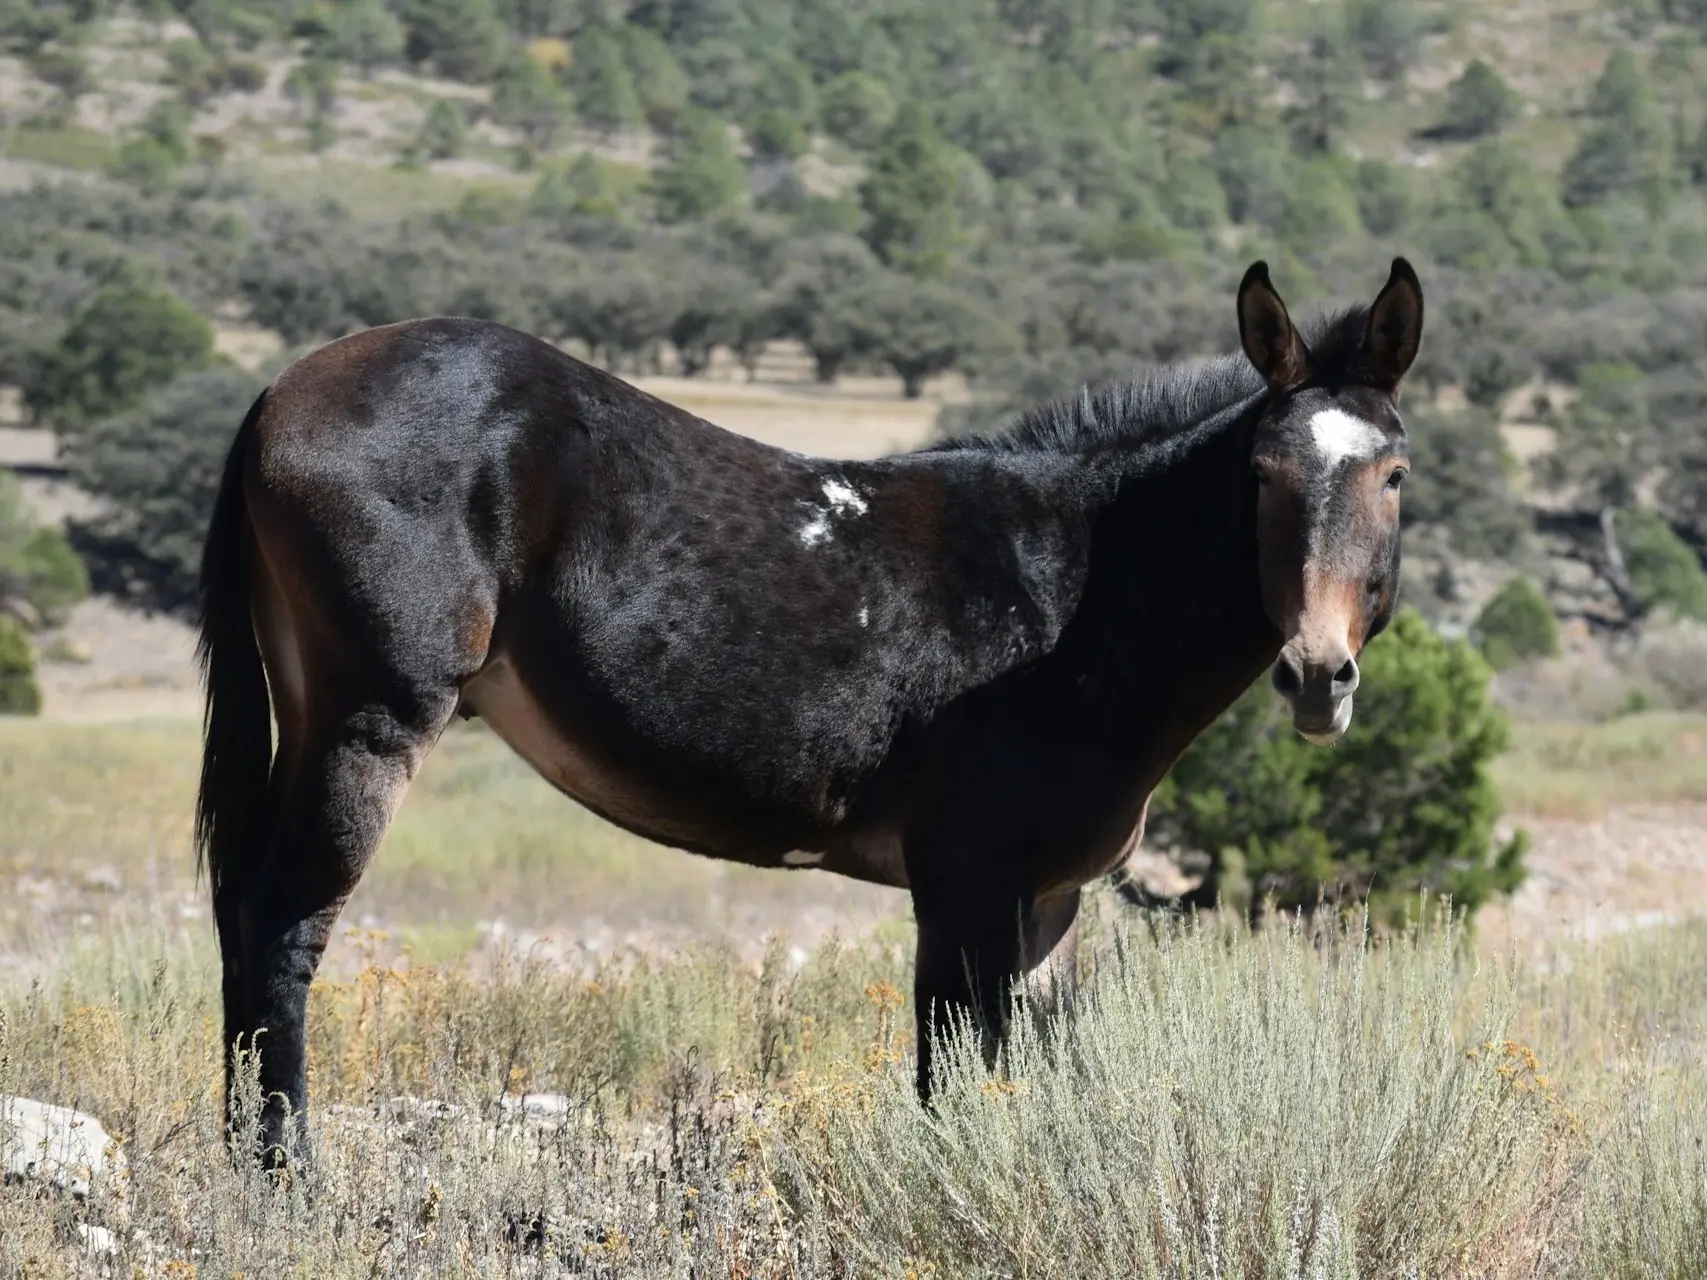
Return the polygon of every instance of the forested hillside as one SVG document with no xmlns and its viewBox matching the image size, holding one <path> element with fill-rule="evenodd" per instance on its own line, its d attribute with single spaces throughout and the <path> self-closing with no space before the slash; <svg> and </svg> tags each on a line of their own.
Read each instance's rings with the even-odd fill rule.
<svg viewBox="0 0 1707 1280">
<path fill-rule="evenodd" d="M 255 377 L 214 357 L 214 322 L 265 325 L 294 349 L 363 325 L 443 310 L 494 317 L 570 344 L 617 369 L 703 372 L 719 350 L 751 368 L 768 343 L 798 342 L 826 382 L 852 370 L 889 370 L 912 396 L 946 371 L 970 378 L 977 399 L 945 414 L 944 431 L 994 423 L 1010 408 L 1151 362 L 1200 355 L 1232 345 L 1231 291 L 1245 264 L 1262 255 L 1296 307 L 1369 296 L 1398 252 L 1419 264 L 1431 308 L 1424 355 L 1405 405 L 1415 437 L 1411 601 L 1461 625 L 1512 571 L 1530 574 L 1559 611 L 1614 631 L 1658 609 L 1707 616 L 1707 93 L 1707 5 L 1701 0 L 1481 4 L 1410 0 L 510 0 L 172 0 L 112 9 L 102 0 L 0 0 L 6 194 L 0 198 L 0 383 L 15 387 L 28 420 L 58 430 L 82 483 L 115 504 L 77 534 L 99 582 L 182 607 L 216 462 Z"/>
</svg>

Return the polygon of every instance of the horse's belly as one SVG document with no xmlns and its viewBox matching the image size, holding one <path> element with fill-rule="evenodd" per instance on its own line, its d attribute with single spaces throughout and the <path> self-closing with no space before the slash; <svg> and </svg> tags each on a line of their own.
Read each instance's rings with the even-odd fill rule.
<svg viewBox="0 0 1707 1280">
<path fill-rule="evenodd" d="M 533 696 L 506 658 L 497 658 L 462 688 L 462 701 L 548 782 L 614 823 L 651 839 L 716 854 L 723 853 L 721 835 L 701 817 L 689 816 L 667 786 L 648 782 L 612 765 L 598 751 L 555 722 Z"/>
<path fill-rule="evenodd" d="M 688 786 L 664 770 L 616 766 L 601 747 L 552 715 L 532 693 L 507 656 L 498 656 L 462 688 L 462 702 L 553 786 L 615 824 L 645 838 L 710 856 L 762 866 L 816 867 L 882 883 L 904 883 L 897 842 L 880 831 L 812 830 L 723 791 L 712 805 L 705 802 L 706 786 Z"/>
</svg>

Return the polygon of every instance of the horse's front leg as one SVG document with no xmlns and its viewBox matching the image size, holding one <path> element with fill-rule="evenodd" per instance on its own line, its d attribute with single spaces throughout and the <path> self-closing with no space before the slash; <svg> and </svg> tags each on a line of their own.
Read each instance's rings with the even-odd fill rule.
<svg viewBox="0 0 1707 1280">
<path fill-rule="evenodd" d="M 948 1035 L 958 1022 L 969 1017 L 980 1039 L 985 1063 L 993 1068 L 1006 1035 L 1014 996 L 1021 993 L 1030 1009 L 1042 1015 L 1062 1007 L 1072 998 L 1076 977 L 1077 922 L 1081 893 L 1076 889 L 1039 900 L 1017 894 L 915 895 L 918 941 L 915 981 L 918 1074 L 917 1085 L 921 1101 L 930 1101 L 935 1043 Z"/>
</svg>

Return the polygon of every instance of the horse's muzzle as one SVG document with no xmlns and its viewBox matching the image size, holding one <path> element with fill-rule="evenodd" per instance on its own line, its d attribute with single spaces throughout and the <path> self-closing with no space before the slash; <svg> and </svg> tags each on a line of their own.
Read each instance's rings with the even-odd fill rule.
<svg viewBox="0 0 1707 1280">
<path fill-rule="evenodd" d="M 1291 711 L 1294 727 L 1303 738 L 1316 745 L 1329 745 L 1343 736 L 1352 719 L 1354 694 L 1360 681 L 1358 663 L 1348 652 L 1329 655 L 1326 661 L 1308 659 L 1290 644 L 1283 648 L 1273 667 L 1271 675 L 1273 686 L 1286 701 Z"/>
</svg>

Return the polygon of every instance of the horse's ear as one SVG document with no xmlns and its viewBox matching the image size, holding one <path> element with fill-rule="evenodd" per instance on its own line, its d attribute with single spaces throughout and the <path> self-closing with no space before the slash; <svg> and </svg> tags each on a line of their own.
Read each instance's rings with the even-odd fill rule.
<svg viewBox="0 0 1707 1280">
<path fill-rule="evenodd" d="M 1247 357 L 1272 390 L 1288 390 L 1304 382 L 1310 374 L 1310 358 L 1308 349 L 1291 321 L 1284 303 L 1271 283 L 1266 262 L 1257 260 L 1247 271 L 1238 290 L 1237 303 L 1241 343 Z"/>
<path fill-rule="evenodd" d="M 1419 350 L 1424 314 L 1423 294 L 1419 279 L 1407 259 L 1394 258 L 1388 281 L 1370 308 L 1365 348 L 1371 385 L 1395 395 L 1401 380 L 1412 364 Z"/>
</svg>

